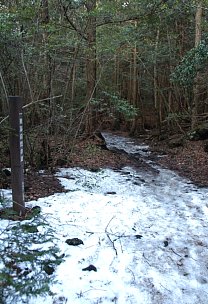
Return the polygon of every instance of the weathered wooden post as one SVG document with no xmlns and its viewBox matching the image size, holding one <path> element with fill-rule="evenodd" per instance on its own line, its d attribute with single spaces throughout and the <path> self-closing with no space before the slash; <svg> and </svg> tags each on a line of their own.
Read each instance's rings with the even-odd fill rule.
<svg viewBox="0 0 208 304">
<path fill-rule="evenodd" d="M 20 217 L 25 214 L 24 188 L 24 168 L 23 145 L 23 121 L 22 98 L 19 96 L 9 96 L 9 107 L 10 127 L 11 127 L 9 144 L 10 144 L 11 169 L 11 178 L 12 192 L 13 206 L 13 210 L 17 212 Z"/>
</svg>

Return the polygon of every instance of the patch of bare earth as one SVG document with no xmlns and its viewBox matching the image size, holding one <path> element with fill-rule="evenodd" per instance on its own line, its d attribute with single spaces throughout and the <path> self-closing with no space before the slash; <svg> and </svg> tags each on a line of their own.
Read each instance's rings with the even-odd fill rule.
<svg viewBox="0 0 208 304">
<path fill-rule="evenodd" d="M 149 142 L 153 155 L 164 154 L 162 158 L 156 158 L 158 163 L 162 166 L 178 172 L 182 176 L 186 177 L 199 186 L 208 186 L 208 153 L 204 151 L 204 141 L 187 141 L 184 146 L 170 149 L 165 141 L 163 142 Z M 79 167 L 94 171 L 104 168 L 119 169 L 125 166 L 136 166 L 138 170 L 148 170 L 150 169 L 146 163 L 137 159 L 133 159 L 126 154 L 107 150 L 102 141 L 90 139 L 77 141 L 72 152 L 66 155 L 60 155 L 60 158 L 65 160 L 65 167 Z M 54 175 L 55 172 L 58 168 L 58 166 L 48 171 L 44 171 L 44 173 L 30 172 L 25 175 L 25 197 L 26 201 L 32 200 L 51 195 L 57 192 L 65 192 L 65 190 L 62 186 L 59 181 Z M 11 188 L 10 177 L 6 177 L 6 179 L 0 180 L 0 188 Z"/>
<path fill-rule="evenodd" d="M 155 144 L 153 150 L 162 151 L 167 154 L 158 160 L 159 164 L 165 167 L 178 172 L 178 174 L 189 179 L 195 184 L 199 186 L 203 186 L 208 187 L 208 153 L 204 149 L 205 141 L 186 141 L 184 145 L 180 147 L 169 149 L 166 143 L 160 144 L 162 143 Z"/>
<path fill-rule="evenodd" d="M 111 151 L 107 149 L 104 143 L 97 140 L 91 140 L 87 139 L 77 143 L 73 151 L 69 156 L 69 162 L 67 166 L 76 167 L 81 167 L 90 170 L 95 171 L 101 168 L 106 168 L 117 169 L 132 164 L 131 158 L 126 154 Z"/>
<path fill-rule="evenodd" d="M 59 192 L 65 192 L 64 188 L 54 174 L 58 169 L 60 167 L 79 167 L 93 171 L 97 171 L 101 168 L 110 168 L 114 169 L 121 168 L 126 165 L 130 165 L 134 162 L 126 155 L 121 153 L 115 153 L 111 151 L 107 150 L 105 145 L 102 141 L 90 139 L 76 141 L 72 151 L 65 155 L 53 155 L 58 159 L 64 160 L 64 165 L 60 164 L 60 166 L 57 165 L 49 170 L 44 170 L 40 172 L 36 172 L 39 170 L 31 170 L 25 174 L 25 200 L 28 201 L 32 200 L 36 200 L 41 197 L 45 197 L 53 194 Z M 1 176 L 0 183 L 0 188 L 11 188 L 11 176 Z"/>
</svg>

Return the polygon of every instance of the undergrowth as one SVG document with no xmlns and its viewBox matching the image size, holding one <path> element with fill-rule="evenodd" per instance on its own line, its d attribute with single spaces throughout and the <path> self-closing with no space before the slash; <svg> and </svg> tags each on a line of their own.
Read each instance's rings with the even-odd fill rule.
<svg viewBox="0 0 208 304">
<path fill-rule="evenodd" d="M 50 290 L 50 285 L 54 282 L 55 278 L 54 274 L 56 266 L 60 264 L 63 261 L 64 255 L 61 255 L 57 246 L 53 231 L 46 219 L 42 214 L 38 214 L 30 220 L 22 221 L 12 221 L 0 219 L 1 226 L 5 228 L 0 230 L 0 249 L 1 253 L 0 268 L 0 303 L 4 304 L 21 303 L 29 303 L 29 298 L 41 295 L 52 294 Z M 5 200 L 1 198 L 0 204 L 5 206 Z"/>
</svg>

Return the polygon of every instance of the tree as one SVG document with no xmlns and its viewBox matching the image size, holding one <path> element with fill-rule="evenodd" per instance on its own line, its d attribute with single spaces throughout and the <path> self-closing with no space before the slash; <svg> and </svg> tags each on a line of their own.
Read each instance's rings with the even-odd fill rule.
<svg viewBox="0 0 208 304">
<path fill-rule="evenodd" d="M 86 1 L 85 4 L 87 11 L 88 17 L 87 15 L 86 36 L 87 43 L 86 58 L 86 80 L 87 84 L 86 91 L 86 117 L 85 130 L 86 134 L 90 134 L 93 130 L 95 126 L 94 126 L 92 109 L 91 102 L 93 98 L 96 98 L 96 77 L 97 71 L 96 60 L 96 19 L 95 14 L 96 4 L 96 0 L 92 0 L 90 1 Z"/>
<path fill-rule="evenodd" d="M 197 72 L 194 81 L 193 94 L 192 113 L 192 119 L 191 124 L 192 128 L 195 128 L 197 126 L 198 120 L 197 122 L 197 117 L 200 100 L 200 72 Z M 202 1 L 199 1 L 198 5 L 197 6 L 195 18 L 195 47 L 196 49 L 199 45 L 201 41 L 202 37 L 202 15 L 203 11 L 202 6 Z"/>
<path fill-rule="evenodd" d="M 202 27 L 200 35 L 200 23 L 206 30 L 207 24 L 206 18 L 202 19 L 199 7 L 200 2 L 193 1 L 149 1 L 96 0 L 84 1 L 67 0 L 51 1 L 43 0 L 39 1 L 23 0 L 18 3 L 12 0 L 4 1 L 0 11 L 1 25 L 1 37 L 0 46 L 2 50 L 0 61 L 0 93 L 4 101 L 0 111 L 7 111 L 6 95 L 15 93 L 22 95 L 26 103 L 45 98 L 50 102 L 35 103 L 33 107 L 27 110 L 26 126 L 34 128 L 37 123 L 40 127 L 35 133 L 43 134 L 44 129 L 44 136 L 57 136 L 62 131 L 70 137 L 80 133 L 90 134 L 107 119 L 112 126 L 115 121 L 120 121 L 125 128 L 135 133 L 145 128 L 161 126 L 161 132 L 168 122 L 169 128 L 183 128 L 183 122 L 188 123 L 206 110 L 206 103 L 200 102 L 206 99 L 205 85 L 202 81 L 202 74 L 201 65 L 206 65 L 205 32 Z M 126 121 L 126 117 L 121 110 L 122 106 L 128 113 L 129 107 L 123 107 L 125 101 L 131 106 L 137 109 L 137 115 L 131 121 Z M 203 64 L 201 59 L 200 67 L 195 63 L 204 51 Z M 51 97 L 63 94 L 62 99 L 55 102 Z M 194 40 L 201 36 L 200 41 L 193 49 Z M 170 74 L 176 76 L 174 82 L 170 82 Z M 109 116 L 109 108 L 115 117 Z M 196 27 L 196 38 L 192 35 Z M 38 142 L 42 136 L 37 136 Z M 202 5 L 207 5 L 205 0 Z"/>
</svg>

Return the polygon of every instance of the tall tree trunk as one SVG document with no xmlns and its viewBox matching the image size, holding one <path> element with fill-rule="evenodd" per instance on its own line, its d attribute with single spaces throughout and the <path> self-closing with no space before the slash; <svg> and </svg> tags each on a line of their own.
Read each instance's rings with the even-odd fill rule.
<svg viewBox="0 0 208 304">
<path fill-rule="evenodd" d="M 155 46 L 154 66 L 153 70 L 154 78 L 153 80 L 154 84 L 154 106 L 157 113 L 158 118 L 158 122 L 159 130 L 161 130 L 162 115 L 161 110 L 161 101 L 158 97 L 158 80 L 157 61 L 157 56 L 159 40 L 160 31 L 158 28 L 157 32 Z"/>
<path fill-rule="evenodd" d="M 51 90 L 51 59 L 46 49 L 44 60 L 45 62 L 45 69 L 43 77 L 43 83 L 44 89 L 43 87 L 44 94 L 43 92 L 44 97 L 48 98 L 50 96 Z M 43 26 L 49 25 L 48 24 L 50 20 L 49 13 L 49 9 L 48 0 L 41 0 L 41 22 Z M 48 30 L 46 29 L 45 28 L 42 35 L 43 39 L 43 42 L 46 48 L 47 48 L 48 40 Z"/>
<path fill-rule="evenodd" d="M 193 94 L 192 113 L 192 117 L 191 124 L 192 128 L 195 128 L 197 125 L 197 118 L 199 103 L 200 80 L 200 74 L 198 71 L 194 81 Z M 195 19 L 195 47 L 198 47 L 199 43 L 200 45 L 202 34 L 202 15 L 203 11 L 202 6 L 202 1 L 199 1 L 196 12 Z"/>
<path fill-rule="evenodd" d="M 138 78 L 137 57 L 137 46 L 135 42 L 135 45 L 133 49 L 132 56 L 133 56 L 132 61 L 132 74 L 131 79 L 132 77 L 131 86 L 131 101 L 132 105 L 136 108 L 138 107 L 137 92 L 138 94 Z M 137 126 L 137 117 L 134 117 L 134 118 L 132 122 L 130 133 L 133 134 L 136 132 Z"/>
<path fill-rule="evenodd" d="M 91 101 L 96 95 L 96 74 L 97 70 L 96 57 L 96 18 L 93 14 L 96 8 L 96 0 L 86 1 L 86 6 L 88 14 L 87 29 L 86 28 L 87 46 L 86 69 L 86 79 L 87 83 L 86 92 L 86 110 L 85 131 L 88 135 L 89 134 L 93 131 L 94 127 L 93 115 L 92 110 Z"/>
<path fill-rule="evenodd" d="M 43 86 L 43 96 L 47 98 L 51 97 L 51 93 L 52 89 L 51 85 L 52 71 L 52 62 L 50 54 L 48 52 L 48 41 L 49 35 L 47 25 L 48 25 L 50 20 L 49 11 L 49 5 L 48 0 L 41 0 L 41 21 L 43 28 L 43 32 L 42 36 L 43 38 L 43 42 L 45 46 L 44 65 Z M 50 100 L 49 104 L 50 106 L 50 110 L 46 117 L 47 125 L 48 132 L 47 135 L 43 140 L 41 144 L 41 151 L 43 158 L 44 164 L 47 168 L 49 166 L 50 156 L 49 135 L 51 131 L 51 118 L 53 114 L 53 104 Z"/>
</svg>

